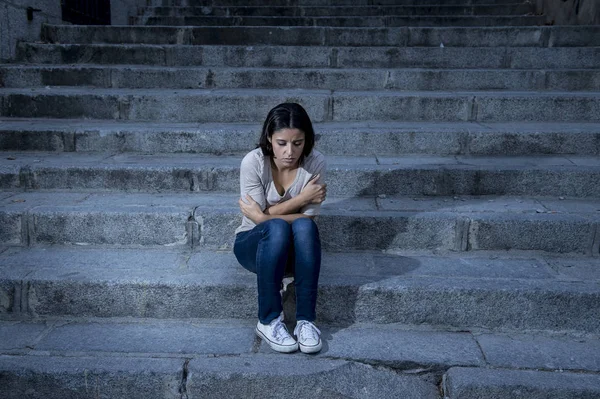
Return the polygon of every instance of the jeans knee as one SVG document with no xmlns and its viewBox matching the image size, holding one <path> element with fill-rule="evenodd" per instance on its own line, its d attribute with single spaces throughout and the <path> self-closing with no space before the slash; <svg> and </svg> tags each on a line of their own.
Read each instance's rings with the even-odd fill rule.
<svg viewBox="0 0 600 399">
<path fill-rule="evenodd" d="M 295 220 L 292 224 L 292 231 L 294 236 L 313 237 L 318 235 L 318 229 L 316 224 L 313 219 L 309 218 L 300 218 Z"/>
<path fill-rule="evenodd" d="M 290 226 L 288 222 L 282 219 L 271 219 L 263 223 L 263 233 L 265 237 L 270 241 L 278 242 L 280 241 L 286 243 L 290 241 L 291 237 L 291 230 Z"/>
</svg>

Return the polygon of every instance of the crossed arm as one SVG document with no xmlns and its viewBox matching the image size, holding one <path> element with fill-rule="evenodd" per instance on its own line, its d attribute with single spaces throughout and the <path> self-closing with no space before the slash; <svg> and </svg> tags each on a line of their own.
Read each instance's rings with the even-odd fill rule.
<svg viewBox="0 0 600 399">
<path fill-rule="evenodd" d="M 288 200 L 277 204 L 268 208 L 263 212 L 259 203 L 255 201 L 250 194 L 245 194 L 245 202 L 241 197 L 238 202 L 243 215 L 247 217 L 255 223 L 258 224 L 271 219 L 277 218 L 282 219 L 290 223 L 299 218 L 308 217 L 312 217 L 299 212 L 303 207 L 310 204 L 320 204 L 325 200 L 326 194 L 326 184 L 317 183 L 319 177 L 318 174 L 315 178 L 308 182 L 299 195 Z M 264 194 L 260 200 L 264 201 Z"/>
</svg>

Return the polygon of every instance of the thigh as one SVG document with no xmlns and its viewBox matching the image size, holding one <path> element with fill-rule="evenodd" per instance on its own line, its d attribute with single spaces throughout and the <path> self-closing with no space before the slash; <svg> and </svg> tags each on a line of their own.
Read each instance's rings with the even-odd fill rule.
<svg viewBox="0 0 600 399">
<path fill-rule="evenodd" d="M 239 263 L 245 268 L 253 273 L 257 273 L 258 268 L 256 259 L 261 258 L 263 266 L 279 264 L 282 256 L 287 257 L 289 249 L 291 245 L 291 229 L 288 223 L 281 219 L 271 219 L 256 226 L 251 230 L 237 234 L 234 246 L 234 253 Z"/>
<path fill-rule="evenodd" d="M 257 274 L 256 257 L 259 243 L 262 237 L 262 232 L 256 225 L 252 230 L 241 232 L 236 235 L 234 247 L 234 253 L 239 263 L 246 269 Z"/>
</svg>

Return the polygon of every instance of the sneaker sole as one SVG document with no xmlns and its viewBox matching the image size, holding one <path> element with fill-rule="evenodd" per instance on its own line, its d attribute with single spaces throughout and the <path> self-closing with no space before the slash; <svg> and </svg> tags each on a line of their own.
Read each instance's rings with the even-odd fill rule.
<svg viewBox="0 0 600 399">
<path fill-rule="evenodd" d="M 274 350 L 281 353 L 289 353 L 294 352 L 298 350 L 298 342 L 293 345 L 282 345 L 275 343 L 271 341 L 260 331 L 256 327 L 255 331 L 257 335 L 258 336 L 264 341 Z"/>
<path fill-rule="evenodd" d="M 309 354 L 319 352 L 322 348 L 322 344 L 321 339 L 318 344 L 313 346 L 307 346 L 300 344 L 299 343 L 299 348 L 302 353 L 305 353 Z"/>
</svg>

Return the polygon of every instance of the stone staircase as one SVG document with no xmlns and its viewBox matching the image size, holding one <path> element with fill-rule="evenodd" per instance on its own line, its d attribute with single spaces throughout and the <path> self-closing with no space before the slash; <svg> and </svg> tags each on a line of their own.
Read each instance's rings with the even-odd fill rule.
<svg viewBox="0 0 600 399">
<path fill-rule="evenodd" d="M 134 26 L 44 26 L 41 42 L 19 44 L 17 62 L 0 67 L 0 396 L 8 398 L 122 397 L 159 398 L 231 397 L 356 398 L 594 398 L 600 396 L 600 28 L 596 26 L 546 26 L 531 3 L 512 0 L 408 0 L 275 0 L 267 7 L 259 0 L 156 0 L 132 19 Z M 317 356 L 275 354 L 255 337 L 256 307 L 255 277 L 239 266 L 231 252 L 234 229 L 239 225 L 239 164 L 243 155 L 254 147 L 267 110 L 284 101 L 301 102 L 313 120 L 318 137 L 317 148 L 328 157 L 328 199 L 318 220 L 325 249 L 317 312 L 325 343 Z M 286 314 L 293 316 L 293 285 L 286 293 Z"/>
</svg>

